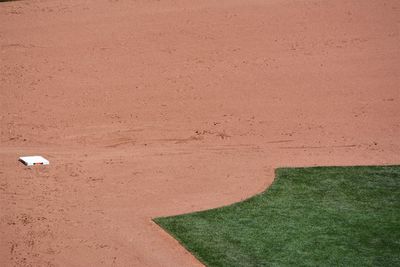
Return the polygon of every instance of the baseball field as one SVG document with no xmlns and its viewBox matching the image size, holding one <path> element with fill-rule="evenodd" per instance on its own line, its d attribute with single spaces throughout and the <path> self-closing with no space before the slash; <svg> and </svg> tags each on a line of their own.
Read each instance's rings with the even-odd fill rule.
<svg viewBox="0 0 400 267">
<path fill-rule="evenodd" d="M 303 265 L 334 265 L 335 261 L 344 265 L 399 265 L 399 234 L 397 209 L 399 201 L 400 127 L 400 2 L 395 0 L 245 0 L 23 0 L 0 3 L 0 266 L 204 266 L 230 266 L 232 262 L 238 265 L 295 265 L 292 259 L 304 258 Z M 20 156 L 41 155 L 50 161 L 50 165 L 28 167 L 17 161 Z M 335 208 L 342 228 L 329 228 L 321 224 L 330 220 L 326 215 Z M 248 239 L 256 230 L 268 234 L 249 243 Z M 311 214 L 312 229 L 298 214 Z M 224 232 L 225 242 L 210 242 Z M 340 233 L 355 238 L 343 244 Z M 351 167 L 302 168 L 316 166 L 365 166 Z M 320 236 L 321 246 L 310 238 Z M 330 189 L 326 196 L 315 192 Z M 253 204 L 263 211 L 247 209 Z M 314 194 L 318 201 L 307 203 Z M 350 243 L 357 238 L 366 242 Z M 298 218 L 297 225 L 288 219 Z M 323 252 L 318 250 L 323 247 L 331 249 Z M 278 221 L 283 218 L 286 226 Z"/>
</svg>

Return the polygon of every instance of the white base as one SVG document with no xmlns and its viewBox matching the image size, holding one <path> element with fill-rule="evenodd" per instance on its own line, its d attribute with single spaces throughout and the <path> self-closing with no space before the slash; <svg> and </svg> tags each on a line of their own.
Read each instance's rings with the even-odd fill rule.
<svg viewBox="0 0 400 267">
<path fill-rule="evenodd" d="M 25 157 L 20 157 L 19 160 L 21 162 L 27 166 L 40 165 L 49 165 L 49 161 L 43 157 L 41 156 L 23 156 Z"/>
</svg>

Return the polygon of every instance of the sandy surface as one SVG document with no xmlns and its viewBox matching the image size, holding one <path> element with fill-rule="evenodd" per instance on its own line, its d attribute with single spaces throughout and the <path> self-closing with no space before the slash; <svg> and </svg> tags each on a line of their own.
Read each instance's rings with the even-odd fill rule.
<svg viewBox="0 0 400 267">
<path fill-rule="evenodd" d="M 150 218 L 211 208 L 239 201 L 265 189 L 273 180 L 273 169 L 280 166 L 400 164 L 400 1 L 369 1 L 207 0 L 203 1 L 185 0 L 138 1 L 120 0 L 31 0 L 0 4 L 0 261 L 2 266 L 193 266 L 202 265 L 172 238 L 154 224 Z M 27 168 L 16 161 L 20 155 L 42 154 L 52 162 L 49 167 Z"/>
</svg>

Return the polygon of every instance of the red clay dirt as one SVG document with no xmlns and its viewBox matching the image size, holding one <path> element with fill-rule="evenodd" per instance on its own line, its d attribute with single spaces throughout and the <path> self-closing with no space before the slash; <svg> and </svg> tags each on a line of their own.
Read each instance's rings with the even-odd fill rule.
<svg viewBox="0 0 400 267">
<path fill-rule="evenodd" d="M 275 167 L 287 166 L 400 164 L 400 1 L 371 1 L 207 0 L 203 1 L 185 0 L 136 1 L 122 0 L 28 0 L 0 4 L 0 139 L 0 266 L 196 266 L 201 264 L 172 238 L 152 222 L 151 218 L 212 208 L 236 202 L 262 191 L 273 181 Z M 50 166 L 25 167 L 17 161 L 19 156 L 40 154 L 50 159 Z"/>
</svg>

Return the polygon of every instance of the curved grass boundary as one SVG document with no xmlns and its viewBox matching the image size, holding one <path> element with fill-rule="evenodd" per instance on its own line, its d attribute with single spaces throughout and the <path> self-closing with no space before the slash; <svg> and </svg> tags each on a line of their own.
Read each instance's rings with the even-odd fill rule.
<svg viewBox="0 0 400 267">
<path fill-rule="evenodd" d="M 368 166 L 364 167 L 334 167 L 288 168 L 277 169 L 275 182 L 264 192 L 240 203 L 216 209 L 171 217 L 157 218 L 153 220 L 173 236 L 202 262 L 209 266 L 400 266 L 400 166 Z"/>
</svg>

